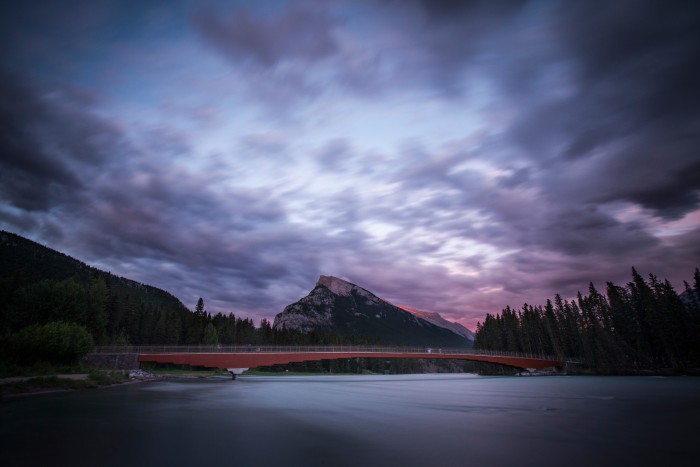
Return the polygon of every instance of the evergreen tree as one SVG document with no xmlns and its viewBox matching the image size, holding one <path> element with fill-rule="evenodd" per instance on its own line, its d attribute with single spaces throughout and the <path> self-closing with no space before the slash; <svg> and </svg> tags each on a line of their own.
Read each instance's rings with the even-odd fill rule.
<svg viewBox="0 0 700 467">
<path fill-rule="evenodd" d="M 197 302 L 195 307 L 195 311 L 194 312 L 196 316 L 201 317 L 205 317 L 206 313 L 204 309 L 204 301 L 202 297 L 200 297 Z"/>
<path fill-rule="evenodd" d="M 216 329 L 210 321 L 206 326 L 204 332 L 202 340 L 202 344 L 207 345 L 217 345 L 219 342 L 218 335 Z"/>
</svg>

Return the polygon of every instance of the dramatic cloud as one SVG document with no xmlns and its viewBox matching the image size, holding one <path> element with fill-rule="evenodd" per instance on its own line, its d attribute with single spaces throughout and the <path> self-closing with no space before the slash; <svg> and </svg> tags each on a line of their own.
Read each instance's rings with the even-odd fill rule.
<svg viewBox="0 0 700 467">
<path fill-rule="evenodd" d="M 85 174 L 113 155 L 117 155 L 121 145 L 118 130 L 107 121 L 92 116 L 81 104 L 73 101 L 74 96 L 58 91 L 42 96 L 37 95 L 16 76 L 5 73 L 0 76 L 0 143 L 2 151 L 1 191 L 5 201 L 22 210 L 46 210 L 53 206 L 72 200 L 86 188 L 83 179 Z"/>
<path fill-rule="evenodd" d="M 195 22 L 202 35 L 216 47 L 236 65 L 249 60 L 261 67 L 273 67 L 287 61 L 300 61 L 306 63 L 311 63 L 327 58 L 338 49 L 332 34 L 334 21 L 326 15 L 324 10 L 310 7 L 300 7 L 298 3 L 292 3 L 285 8 L 281 15 L 276 14 L 273 18 L 259 18 L 244 8 L 236 8 L 230 14 L 230 21 L 222 20 L 218 14 L 206 7 L 196 13 Z"/>
<path fill-rule="evenodd" d="M 337 275 L 357 283 L 398 304 L 439 312 L 472 328 L 489 312 L 499 312 L 505 305 L 538 304 L 558 293 L 570 298 L 590 282 L 629 281 L 631 267 L 668 278 L 678 287 L 691 276 L 700 256 L 700 176 L 700 8 L 689 2 L 561 2 L 419 1 L 385 2 L 325 1 L 149 2 L 143 6 L 105 0 L 97 2 L 42 2 L 0 9 L 0 227 L 26 236 L 112 272 L 169 290 L 191 307 L 201 295 L 209 309 L 268 319 L 308 292 L 320 274 Z"/>
</svg>

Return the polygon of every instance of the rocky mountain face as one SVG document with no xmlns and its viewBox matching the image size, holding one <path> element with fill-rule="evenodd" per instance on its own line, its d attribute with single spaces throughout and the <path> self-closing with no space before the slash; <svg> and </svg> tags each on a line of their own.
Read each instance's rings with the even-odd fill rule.
<svg viewBox="0 0 700 467">
<path fill-rule="evenodd" d="M 457 332 L 445 323 L 453 324 L 436 315 L 426 318 L 410 313 L 379 298 L 365 289 L 333 276 L 321 276 L 313 289 L 308 295 L 297 302 L 289 305 L 275 317 L 273 328 L 284 329 L 362 337 L 378 343 L 443 347 L 470 347 L 473 342 L 466 334 Z"/>
</svg>

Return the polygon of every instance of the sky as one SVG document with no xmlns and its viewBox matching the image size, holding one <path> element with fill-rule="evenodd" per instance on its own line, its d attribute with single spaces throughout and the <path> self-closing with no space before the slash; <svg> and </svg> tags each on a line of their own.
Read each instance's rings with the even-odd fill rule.
<svg viewBox="0 0 700 467">
<path fill-rule="evenodd" d="M 607 280 L 622 285 L 631 280 L 631 269 L 669 279 L 680 292 L 700 261 L 700 3 L 691 1 L 365 1 L 361 0 L 275 1 L 65 1 L 2 2 L 0 25 L 0 228 L 30 238 L 101 269 L 167 290 L 191 307 L 203 296 L 207 311 L 270 319 L 311 290 L 321 273 L 346 279 L 395 304 L 437 312 L 470 328 L 507 305 L 542 304 L 557 293 L 571 299 L 591 281 L 602 291 Z"/>
</svg>

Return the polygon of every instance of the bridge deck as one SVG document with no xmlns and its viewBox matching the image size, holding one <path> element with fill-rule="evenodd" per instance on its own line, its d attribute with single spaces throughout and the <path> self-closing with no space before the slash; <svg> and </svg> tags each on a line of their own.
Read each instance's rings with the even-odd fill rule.
<svg viewBox="0 0 700 467">
<path fill-rule="evenodd" d="M 449 349 L 412 347 L 342 346 L 221 346 L 145 346 L 141 347 L 102 347 L 95 350 L 102 353 L 130 352 L 139 354 L 139 362 L 151 362 L 181 364 L 210 367 L 227 368 L 251 368 L 296 362 L 319 360 L 353 358 L 409 358 L 432 359 L 458 359 L 499 364 L 519 368 L 540 369 L 563 366 L 563 361 L 551 356 L 545 356 L 466 349 Z"/>
</svg>

